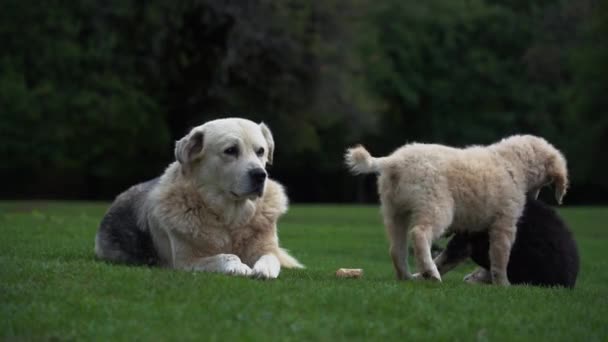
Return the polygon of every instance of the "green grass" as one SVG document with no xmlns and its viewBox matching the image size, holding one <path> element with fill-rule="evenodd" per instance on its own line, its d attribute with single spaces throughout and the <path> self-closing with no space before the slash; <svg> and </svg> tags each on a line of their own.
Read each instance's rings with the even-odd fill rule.
<svg viewBox="0 0 608 342">
<path fill-rule="evenodd" d="M 397 282 L 394 277 L 377 207 L 333 206 L 294 206 L 280 224 L 281 243 L 309 268 L 302 270 L 284 270 L 277 281 L 262 281 L 209 274 L 140 267 L 117 266 L 96 261 L 93 254 L 93 241 L 97 225 L 107 206 L 95 203 L 3 202 L 0 206 L 0 339 L 115 340 L 328 340 L 521 340 L 608 341 L 608 232 L 608 208 L 567 208 L 561 210 L 575 232 L 582 258 L 581 272 L 575 291 L 557 288 L 470 286 L 461 282 L 463 275 L 474 267 L 467 263 L 445 276 L 442 284 L 422 282 Z M 365 269 L 365 276 L 358 280 L 335 278 L 334 273 L 338 267 L 360 267 Z"/>
</svg>

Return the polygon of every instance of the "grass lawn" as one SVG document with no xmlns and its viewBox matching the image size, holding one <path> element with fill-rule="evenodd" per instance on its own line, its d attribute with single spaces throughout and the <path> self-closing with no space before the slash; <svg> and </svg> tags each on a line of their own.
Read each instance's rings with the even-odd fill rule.
<svg viewBox="0 0 608 342">
<path fill-rule="evenodd" d="M 575 232 L 583 263 L 575 290 L 514 286 L 507 288 L 467 285 L 461 282 L 463 275 L 474 267 L 466 263 L 445 276 L 442 284 L 422 282 L 399 282 L 395 280 L 377 207 L 343 206 L 293 206 L 288 215 L 280 221 L 281 244 L 308 267 L 304 270 L 283 270 L 277 281 L 262 281 L 218 275 L 150 268 L 111 265 L 95 260 L 93 252 L 94 233 L 107 204 L 75 202 L 0 202 L 0 339 L 113 340 L 304 340 L 523 340 L 608 341 L 608 208 L 567 208 L 560 210 Z M 334 271 L 341 267 L 365 268 L 365 276 L 358 280 L 335 278 Z"/>
</svg>

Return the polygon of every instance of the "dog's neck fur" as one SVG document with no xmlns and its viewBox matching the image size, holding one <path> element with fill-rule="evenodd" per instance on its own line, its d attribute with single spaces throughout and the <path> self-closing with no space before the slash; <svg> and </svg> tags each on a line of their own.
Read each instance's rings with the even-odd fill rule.
<svg viewBox="0 0 608 342">
<path fill-rule="evenodd" d="M 255 214 L 258 200 L 244 199 L 234 199 L 228 198 L 219 190 L 215 187 L 203 184 L 198 184 L 197 191 L 202 200 L 210 211 L 218 217 L 224 224 L 227 228 L 238 228 L 248 223 Z"/>
<path fill-rule="evenodd" d="M 250 221 L 255 214 L 259 199 L 234 199 L 229 196 L 212 184 L 206 184 L 198 182 L 191 175 L 190 170 L 186 170 L 177 162 L 173 162 L 167 169 L 160 180 L 159 186 L 168 190 L 174 187 L 180 187 L 183 193 L 190 194 L 191 200 L 187 201 L 190 209 L 198 211 L 202 215 L 207 215 L 216 219 L 221 224 L 230 229 L 240 227 Z"/>
</svg>

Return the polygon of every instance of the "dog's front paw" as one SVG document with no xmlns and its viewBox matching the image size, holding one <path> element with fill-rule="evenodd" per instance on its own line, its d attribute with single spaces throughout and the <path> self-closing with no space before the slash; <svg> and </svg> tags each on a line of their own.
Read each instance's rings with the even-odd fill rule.
<svg viewBox="0 0 608 342">
<path fill-rule="evenodd" d="M 250 276 L 253 272 L 251 268 L 248 265 L 244 264 L 239 260 L 237 261 L 232 261 L 225 266 L 225 273 L 228 274 L 238 276 Z"/>
<path fill-rule="evenodd" d="M 252 271 L 252 276 L 257 278 L 264 279 L 273 279 L 277 278 L 279 274 L 278 270 L 267 267 L 255 267 Z"/>
<path fill-rule="evenodd" d="M 252 276 L 257 278 L 264 279 L 273 279 L 277 278 L 280 272 L 280 263 L 278 259 L 273 255 L 264 255 L 256 262 L 253 268 L 252 272 Z"/>
</svg>

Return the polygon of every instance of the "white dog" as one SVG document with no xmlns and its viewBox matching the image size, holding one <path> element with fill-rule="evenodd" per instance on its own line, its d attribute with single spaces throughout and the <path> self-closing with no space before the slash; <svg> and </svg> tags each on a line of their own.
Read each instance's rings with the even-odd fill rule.
<svg viewBox="0 0 608 342">
<path fill-rule="evenodd" d="M 541 187 L 554 182 L 556 189 L 555 195 L 560 204 L 568 185 L 568 176 L 565 159 L 559 151 L 542 138 L 527 135 L 510 137 L 487 147 L 475 146 L 463 149 L 431 144 L 409 144 L 402 147 L 389 156 L 375 159 L 361 146 L 349 149 L 345 155 L 346 163 L 354 173 L 379 173 L 378 186 L 384 219 L 390 244 L 390 252 L 398 279 L 411 279 L 407 261 L 407 241 L 412 239 L 419 276 L 441 281 L 440 274 L 431 257 L 431 242 L 445 232 L 488 231 L 490 243 L 491 278 L 494 284 L 508 285 L 507 268 L 511 247 L 515 238 L 516 224 L 523 211 L 527 195 L 536 197 Z"/>
<path fill-rule="evenodd" d="M 304 267 L 279 246 L 276 224 L 279 216 L 286 212 L 288 201 L 282 186 L 276 182 L 267 178 L 266 163 L 272 163 L 274 141 L 268 126 L 243 119 L 230 118 L 212 121 L 192 129 L 190 133 L 176 143 L 175 154 L 177 161 L 171 164 L 160 178 L 134 186 L 118 196 L 102 221 L 96 237 L 96 253 L 99 258 L 114 262 L 157 265 L 179 269 L 205 271 L 265 278 L 276 278 L 279 274 L 281 266 L 299 268 Z"/>
</svg>

